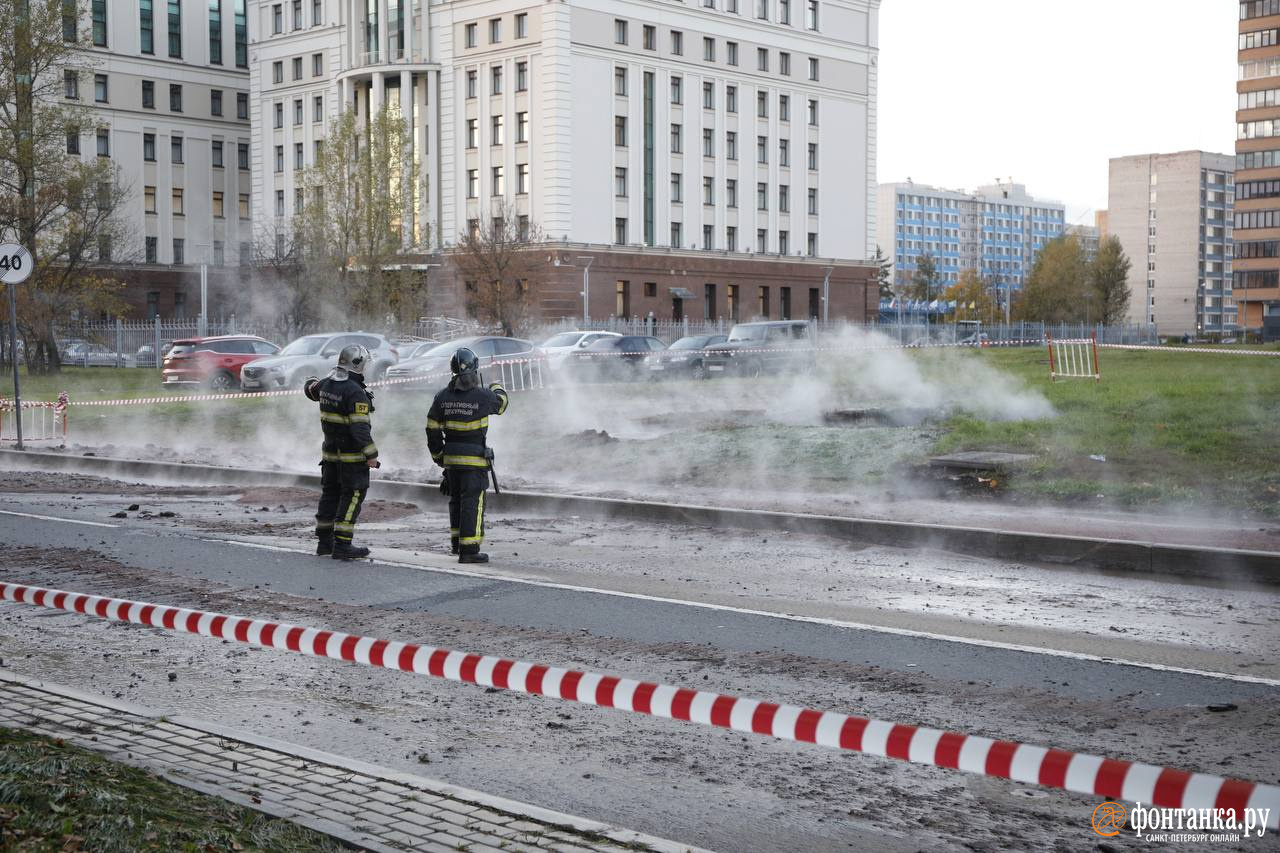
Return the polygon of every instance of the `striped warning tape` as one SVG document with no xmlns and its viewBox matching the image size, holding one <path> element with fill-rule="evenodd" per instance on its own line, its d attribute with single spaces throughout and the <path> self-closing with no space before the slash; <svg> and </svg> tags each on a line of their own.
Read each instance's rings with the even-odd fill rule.
<svg viewBox="0 0 1280 853">
<path fill-rule="evenodd" d="M 1073 752 L 671 686 L 496 657 L 184 608 L 1 582 L 0 599 L 247 644 L 556 698 L 896 759 L 1167 808 L 1222 809 L 1242 821 L 1245 809 L 1267 809 L 1268 828 L 1280 826 L 1280 787 Z"/>
</svg>

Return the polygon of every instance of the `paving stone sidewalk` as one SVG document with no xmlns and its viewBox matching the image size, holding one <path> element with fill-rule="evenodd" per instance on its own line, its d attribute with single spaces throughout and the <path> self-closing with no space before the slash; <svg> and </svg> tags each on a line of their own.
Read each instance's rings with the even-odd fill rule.
<svg viewBox="0 0 1280 853">
<path fill-rule="evenodd" d="M 0 725 L 58 737 L 126 764 L 151 771 L 173 782 L 316 830 L 370 851 L 561 851 L 572 853 L 650 850 L 662 853 L 694 853 L 695 848 L 337 756 L 180 717 L 166 717 L 152 711 L 0 671 Z"/>
</svg>

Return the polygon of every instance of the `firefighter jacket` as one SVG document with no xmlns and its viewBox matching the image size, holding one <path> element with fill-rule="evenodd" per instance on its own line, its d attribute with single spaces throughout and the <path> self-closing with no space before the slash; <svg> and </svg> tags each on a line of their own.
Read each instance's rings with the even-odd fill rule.
<svg viewBox="0 0 1280 853">
<path fill-rule="evenodd" d="M 502 415 L 508 404 L 508 393 L 497 383 L 493 383 L 487 388 L 457 389 L 452 379 L 448 386 L 436 395 L 428 414 L 426 429 L 429 449 L 433 460 L 442 467 L 471 468 L 488 468 L 486 439 L 489 415 Z"/>
<path fill-rule="evenodd" d="M 372 438 L 370 416 L 373 411 L 372 396 L 365 388 L 363 380 L 358 376 L 336 368 L 326 378 L 308 380 L 304 387 L 305 396 L 320 403 L 320 418 L 324 437 L 322 458 L 324 462 L 363 463 L 378 457 L 378 450 Z"/>
</svg>

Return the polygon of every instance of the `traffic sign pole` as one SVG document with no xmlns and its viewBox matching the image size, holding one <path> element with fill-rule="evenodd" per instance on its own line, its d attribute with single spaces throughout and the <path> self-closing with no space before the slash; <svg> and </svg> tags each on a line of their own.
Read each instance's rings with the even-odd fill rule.
<svg viewBox="0 0 1280 853">
<path fill-rule="evenodd" d="M 9 291 L 10 303 L 10 342 L 14 381 L 15 425 L 18 450 L 23 450 L 22 423 L 22 411 L 17 350 L 17 317 L 16 296 L 17 286 L 31 275 L 33 263 L 31 253 L 24 247 L 15 243 L 0 243 L 0 283 L 6 284 Z"/>
</svg>

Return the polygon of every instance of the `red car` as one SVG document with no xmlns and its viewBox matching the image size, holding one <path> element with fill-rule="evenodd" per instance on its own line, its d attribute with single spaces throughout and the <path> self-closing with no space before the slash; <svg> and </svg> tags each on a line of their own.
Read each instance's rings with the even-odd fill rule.
<svg viewBox="0 0 1280 853">
<path fill-rule="evenodd" d="M 239 387 L 241 367 L 253 360 L 278 353 L 280 349 L 277 345 L 258 337 L 249 335 L 230 335 L 224 336 L 175 340 L 171 348 L 164 357 L 162 374 L 164 385 L 191 384 L 204 385 L 215 391 L 233 390 Z"/>
</svg>

